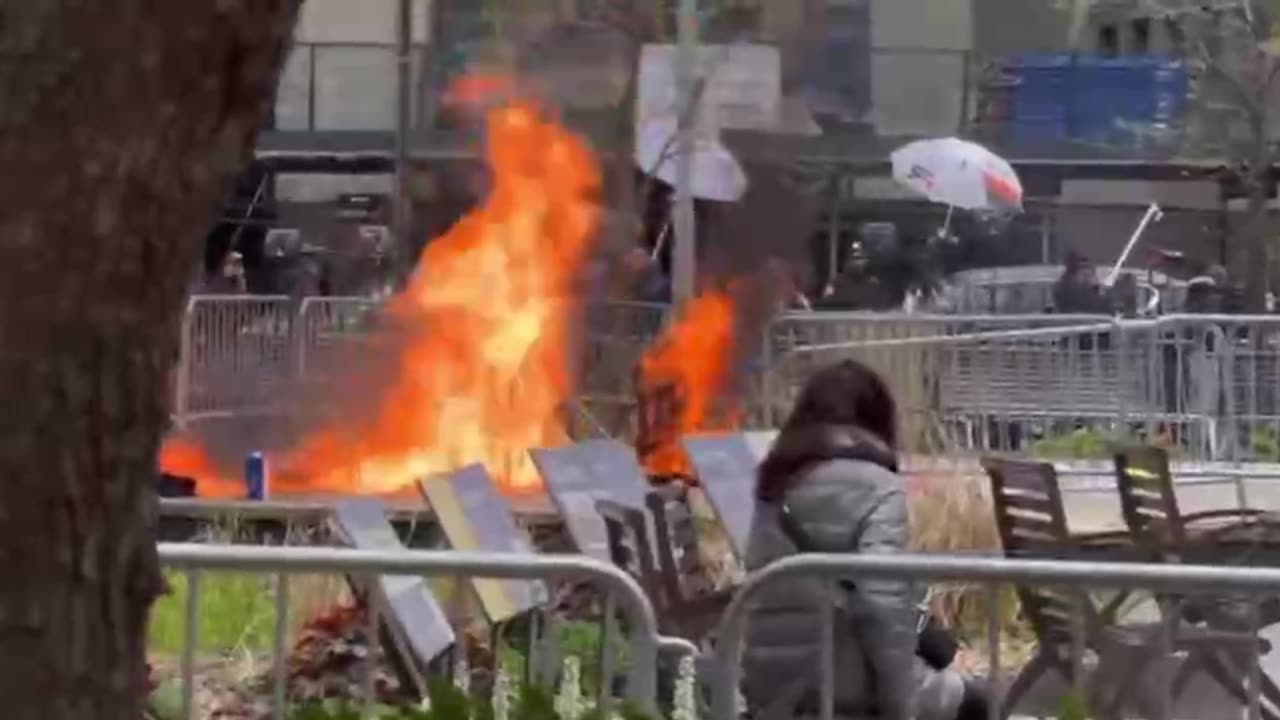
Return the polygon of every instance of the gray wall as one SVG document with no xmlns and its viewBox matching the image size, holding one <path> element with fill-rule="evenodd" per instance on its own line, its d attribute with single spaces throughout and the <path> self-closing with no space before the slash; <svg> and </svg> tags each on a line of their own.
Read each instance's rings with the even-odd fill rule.
<svg viewBox="0 0 1280 720">
<path fill-rule="evenodd" d="M 395 123 L 396 67 L 395 50 L 398 0 L 304 0 L 294 36 L 294 44 L 282 72 L 275 107 L 277 128 L 284 130 L 391 130 Z M 421 55 L 428 32 L 427 15 L 428 0 L 412 0 L 414 13 L 413 38 L 419 57 L 415 58 L 414 87 L 421 87 Z"/>
<path fill-rule="evenodd" d="M 1066 12 L 1058 8 L 1053 0 L 973 0 L 974 44 L 977 52 L 984 55 L 1013 54 L 1027 52 L 1045 52 L 1060 51 L 1066 47 L 1068 39 L 1069 18 Z"/>
<path fill-rule="evenodd" d="M 881 135 L 915 134 L 944 135 L 955 133 L 965 113 L 965 90 L 969 53 L 974 46 L 971 0 L 873 0 L 871 7 L 872 101 L 869 119 Z"/>
</svg>

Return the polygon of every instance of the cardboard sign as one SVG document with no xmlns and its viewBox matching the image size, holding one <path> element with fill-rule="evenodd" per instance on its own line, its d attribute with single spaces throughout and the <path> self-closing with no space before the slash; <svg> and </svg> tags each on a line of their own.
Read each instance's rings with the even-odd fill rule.
<svg viewBox="0 0 1280 720">
<path fill-rule="evenodd" d="M 611 562 L 605 524 L 596 509 L 596 501 L 606 499 L 638 509 L 645 509 L 645 497 L 651 488 L 631 448 L 614 440 L 593 440 L 556 449 L 535 449 L 530 453 L 575 544 L 582 553 L 605 562 Z M 649 542 L 654 543 L 654 533 L 650 527 Z"/>
<path fill-rule="evenodd" d="M 450 647 L 454 642 L 454 634 L 445 614 L 421 577 L 396 575 L 380 575 L 378 587 L 385 605 L 386 619 L 414 655 L 420 666 L 424 666 Z M 354 548 L 365 550 L 406 550 L 386 517 L 386 507 L 382 501 L 370 498 L 339 501 L 334 507 L 334 522 L 338 530 Z"/>
<path fill-rule="evenodd" d="M 497 488 L 487 470 L 482 465 L 471 465 L 450 474 L 436 476 L 422 480 L 421 487 L 452 548 L 467 551 L 481 551 L 530 555 L 534 553 L 526 533 L 516 524 L 510 505 Z M 474 578 L 471 582 L 490 621 L 499 623 L 533 609 L 546 602 L 548 594 L 542 583 L 533 581 Z"/>
<path fill-rule="evenodd" d="M 757 467 L 761 458 L 753 448 L 745 434 L 728 434 L 685 437 L 683 443 L 701 485 L 721 525 L 725 529 L 734 552 L 740 559 L 744 559 L 755 508 L 754 491 Z"/>
</svg>

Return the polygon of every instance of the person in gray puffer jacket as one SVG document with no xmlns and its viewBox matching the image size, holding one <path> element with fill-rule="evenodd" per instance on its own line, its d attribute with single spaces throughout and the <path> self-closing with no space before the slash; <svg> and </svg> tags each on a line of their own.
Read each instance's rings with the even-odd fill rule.
<svg viewBox="0 0 1280 720">
<path fill-rule="evenodd" d="M 837 717 L 861 720 L 963 720 L 987 717 L 986 689 L 953 671 L 936 669 L 917 655 L 918 634 L 923 625 L 922 600 L 905 582 L 864 579 L 825 584 L 834 604 L 834 628 L 820 628 L 818 604 L 824 585 L 819 579 L 805 579 L 763 587 L 748 619 L 742 691 L 754 718 L 765 719 L 819 716 L 820 633 L 831 633 L 834 646 L 834 698 Z M 891 393 L 881 378 L 862 364 L 846 361 L 817 372 L 806 385 L 774 445 L 758 471 L 755 514 L 748 544 L 747 570 L 755 570 L 784 557 L 802 552 L 892 553 L 905 550 L 908 536 L 905 492 L 896 464 L 896 411 Z"/>
</svg>

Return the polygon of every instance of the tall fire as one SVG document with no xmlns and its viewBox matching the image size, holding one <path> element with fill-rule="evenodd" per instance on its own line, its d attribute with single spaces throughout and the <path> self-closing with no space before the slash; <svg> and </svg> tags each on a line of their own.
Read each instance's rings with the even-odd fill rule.
<svg viewBox="0 0 1280 720">
<path fill-rule="evenodd" d="M 640 434 L 637 450 L 647 470 L 653 475 L 666 477 L 691 476 L 688 460 L 679 442 L 681 435 L 702 431 L 729 429 L 735 423 L 737 408 L 721 404 L 731 383 L 737 318 L 734 297 L 726 290 L 711 290 L 705 292 L 685 306 L 677 320 L 643 357 L 639 366 Z"/>
<path fill-rule="evenodd" d="M 415 479 L 475 462 L 484 463 L 508 492 L 537 491 L 541 481 L 525 449 L 562 444 L 565 440 L 558 418 L 563 404 L 572 394 L 571 359 L 574 348 L 570 331 L 575 281 L 587 257 L 598 221 L 599 172 L 593 156 L 580 140 L 527 105 L 512 104 L 490 112 L 486 141 L 492 188 L 486 200 L 445 234 L 428 245 L 407 288 L 393 300 L 388 312 L 410 336 L 398 360 L 398 372 L 386 389 L 372 421 L 353 427 L 340 422 L 311 436 L 278 464 L 282 482 L 303 484 L 307 489 L 365 493 L 392 493 L 412 487 Z"/>
<path fill-rule="evenodd" d="M 483 463 L 509 493 L 536 491 L 542 483 L 525 449 L 563 444 L 566 440 L 558 417 L 564 402 L 572 396 L 571 360 L 575 350 L 570 329 L 576 280 L 587 258 L 598 221 L 599 170 L 588 148 L 567 130 L 546 119 L 530 104 L 512 103 L 490 110 L 487 120 L 487 154 L 491 191 L 481 204 L 425 249 L 406 288 L 384 309 L 400 349 L 392 376 L 382 381 L 374 410 L 365 417 L 341 417 L 313 432 L 291 450 L 272 457 L 272 491 L 392 494 L 412 491 L 416 479 L 476 462 Z M 217 476 L 191 445 L 171 443 L 162 450 L 161 468 L 185 468 L 201 479 Z"/>
</svg>

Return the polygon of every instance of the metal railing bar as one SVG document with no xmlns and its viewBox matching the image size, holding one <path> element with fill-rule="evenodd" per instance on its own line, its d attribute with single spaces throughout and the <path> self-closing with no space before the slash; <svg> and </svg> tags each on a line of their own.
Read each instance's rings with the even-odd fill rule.
<svg viewBox="0 0 1280 720">
<path fill-rule="evenodd" d="M 279 573 L 339 573 L 366 577 L 372 575 L 402 575 L 476 577 L 503 579 L 578 578 L 598 583 L 602 592 L 611 593 L 626 617 L 630 636 L 630 665 L 627 680 L 627 695 L 642 709 L 652 709 L 656 695 L 656 665 L 659 636 L 655 614 L 638 582 L 624 571 L 612 565 L 581 555 L 522 555 L 487 552 L 395 550 L 385 551 L 298 547 L 218 546 L 181 543 L 160 543 L 158 550 L 162 563 L 169 567 L 187 570 L 226 570 Z"/>
<path fill-rule="evenodd" d="M 739 686 L 740 670 L 736 661 L 742 650 L 742 632 L 752 599 L 764 585 L 795 577 L 896 579 L 906 581 L 976 581 L 1100 588 L 1141 588 L 1151 590 L 1207 590 L 1218 592 L 1256 593 L 1280 589 L 1280 567 L 1232 567 L 1189 565 L 1013 559 L 996 557 L 905 554 L 845 555 L 812 554 L 787 557 L 749 575 L 727 606 L 716 632 L 717 640 L 715 669 L 719 676 L 713 685 L 712 720 L 732 720 L 735 716 L 734 688 Z"/>
</svg>

